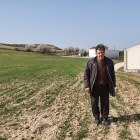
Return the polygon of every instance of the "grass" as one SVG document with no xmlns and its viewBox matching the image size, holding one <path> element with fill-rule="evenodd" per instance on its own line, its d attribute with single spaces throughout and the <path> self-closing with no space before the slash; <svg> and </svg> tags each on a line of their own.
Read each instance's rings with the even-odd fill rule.
<svg viewBox="0 0 140 140">
<path fill-rule="evenodd" d="M 0 136 L 0 140 L 6 140 L 8 139 Z"/>
<path fill-rule="evenodd" d="M 10 44 L 0 43 L 0 45 L 2 45 L 14 47 L 25 47 L 25 45 L 23 44 Z"/>
<path fill-rule="evenodd" d="M 50 84 L 55 82 L 57 81 L 59 82 L 55 84 L 59 86 L 60 87 L 55 87 L 54 91 L 49 91 L 52 93 L 48 96 L 53 95 L 53 96 L 50 100 L 49 97 L 45 99 L 45 104 L 52 104 L 59 92 L 64 87 L 66 83 L 64 84 L 58 84 L 64 81 L 67 81 L 67 83 L 72 83 L 74 82 L 73 78 L 74 78 L 81 72 L 81 68 L 84 68 L 87 61 L 86 59 L 67 58 L 63 58 L 55 56 L 45 55 L 32 53 L 11 51 L 0 50 L 0 70 L 1 68 L 0 75 L 0 86 L 5 85 L 5 88 L 1 89 L 1 93 L 2 92 L 0 96 L 5 97 L 5 95 L 8 97 L 13 96 L 9 100 L 5 100 L 0 104 L 0 108 L 2 108 L 5 110 L 0 111 L 0 114 L 6 114 L 9 112 L 6 110 L 14 111 L 16 109 L 12 108 L 7 109 L 6 105 L 11 103 L 13 102 L 18 104 L 17 109 L 24 107 L 27 107 L 27 104 L 21 105 L 23 101 L 28 100 L 38 92 L 43 86 L 45 84 L 49 86 Z"/>
<path fill-rule="evenodd" d="M 117 110 L 118 110 L 118 108 L 115 103 L 112 102 L 110 103 L 112 107 L 113 108 Z"/>
<path fill-rule="evenodd" d="M 127 94 L 123 91 L 125 91 L 129 92 L 129 87 L 125 87 L 125 89 L 120 85 L 118 85 L 117 88 L 120 89 L 121 93 L 120 92 L 116 92 L 116 96 L 117 102 L 118 102 L 120 106 L 118 107 L 116 103 L 112 101 L 111 104 L 112 108 L 113 108 L 118 111 L 119 117 L 111 117 L 113 118 L 113 122 L 117 125 L 118 128 L 121 124 L 122 128 L 119 132 L 119 137 L 120 139 L 124 139 L 133 140 L 132 136 L 131 138 L 131 133 L 129 129 L 129 126 L 131 122 L 130 119 L 129 115 L 126 114 L 130 113 L 128 111 L 128 107 L 132 110 L 132 109 L 135 110 L 135 108 L 131 108 L 133 107 L 128 103 L 125 103 L 124 99 L 121 96 L 121 94 Z M 139 89 L 139 82 L 138 82 L 135 80 L 133 80 L 137 77 L 135 76 L 137 75 L 124 73 L 117 72 L 116 76 L 123 82 L 125 81 L 126 83 L 126 81 L 132 85 L 137 89 Z M 136 115 L 139 121 L 139 119 L 138 114 L 136 114 L 138 113 L 134 114 L 135 117 Z M 126 111 L 126 107 L 127 105 L 127 109 Z M 122 114 L 123 111 L 123 116 Z M 136 121 L 135 118 L 134 120 Z"/>
<path fill-rule="evenodd" d="M 87 112 L 86 111 L 85 117 L 82 119 L 79 118 L 79 124 L 80 128 L 78 132 L 76 132 L 78 133 L 72 136 L 74 140 L 77 139 L 75 140 L 79 140 L 87 137 L 89 129 L 88 128 L 88 124 L 89 124 L 91 120 L 90 119 L 91 117 L 89 113 Z"/>
<path fill-rule="evenodd" d="M 130 74 L 128 74 L 128 75 L 124 73 L 124 75 L 127 75 L 127 77 L 126 77 L 119 75 L 118 76 L 121 80 L 126 81 L 127 81 L 132 84 L 135 85 L 136 88 L 140 87 L 140 83 L 138 81 L 134 80 L 130 77 L 129 76 Z M 132 76 L 133 75 L 131 75 L 131 76 Z"/>
<path fill-rule="evenodd" d="M 19 116 L 24 108 L 28 109 L 29 108 L 33 109 L 32 108 L 40 110 L 40 109 L 44 109 L 50 106 L 54 101 L 59 94 L 60 93 L 65 89 L 67 85 L 73 85 L 77 81 L 75 78 L 81 71 L 85 66 L 87 59 L 65 58 L 63 58 L 55 56 L 46 55 L 23 52 L 10 51 L 0 50 L 0 70 L 1 68 L 0 75 L 0 79 L 1 93 L 0 95 L 2 98 L 0 106 L 1 110 L 0 111 L 0 115 L 1 121 L 3 121 L 7 119 L 5 118 L 10 118 L 10 116 Z M 38 97 L 41 102 L 45 104 L 42 106 L 37 105 L 37 99 L 32 99 L 32 97 L 36 96 L 37 93 L 41 91 L 39 90 L 45 86 L 43 85 L 49 86 L 53 85 L 54 84 L 53 88 L 49 90 L 43 91 Z M 71 114 L 64 123 L 61 130 L 60 135 L 61 138 L 64 137 L 68 127 L 69 127 L 69 122 L 71 119 Z M 17 123 L 12 123 L 11 127 L 17 125 Z M 5 85 L 4 87 L 2 86 Z M 73 108 L 72 106 L 71 109 Z"/>
<path fill-rule="evenodd" d="M 82 128 L 74 137 L 74 140 L 80 140 L 86 137 L 87 137 L 88 133 L 87 135 L 88 131 L 88 129 L 86 129 Z"/>
<path fill-rule="evenodd" d="M 44 109 L 51 108 L 59 97 L 61 99 L 60 104 L 56 110 L 59 113 L 66 118 L 59 125 L 57 132 L 57 139 L 65 139 L 69 135 L 72 139 L 77 140 L 81 140 L 87 137 L 90 132 L 89 127 L 92 121 L 92 114 L 90 104 L 90 99 L 89 94 L 85 93 L 84 88 L 80 85 L 83 85 L 83 80 L 78 78 L 79 74 L 83 73 L 87 60 L 88 59 L 58 57 L 56 56 L 37 54 L 35 53 L 0 50 L 0 100 L 0 124 L 1 128 L 6 122 L 6 124 L 10 122 L 9 129 L 17 130 L 20 125 L 20 115 L 25 111 L 23 110 L 28 110 L 28 113 L 31 114 L 35 112 L 37 114 L 43 111 L 47 111 Z M 114 122 L 118 128 L 120 123 L 123 127 L 119 132 L 119 139 L 130 139 L 131 133 L 128 128 L 129 124 L 121 114 L 120 105 L 124 111 L 126 105 L 120 93 L 116 92 L 116 99 L 120 106 L 118 107 L 116 102 L 111 101 L 110 103 L 112 108 L 117 112 L 120 117 L 117 118 L 112 116 Z M 99 134 L 95 135 L 96 138 L 101 135 L 108 136 L 111 126 L 107 126 L 101 125 L 99 129 L 101 129 Z M 121 75 L 117 75 L 122 81 L 126 80 L 131 83 L 138 87 L 139 87 L 139 83 L 129 77 L 128 79 Z M 45 126 L 40 126 L 38 131 L 40 132 L 38 135 L 43 133 L 45 130 Z M 78 121 L 78 126 L 74 127 L 71 122 Z M 78 111 L 80 115 L 75 117 L 75 115 Z M 19 120 L 17 121 L 13 121 L 13 117 Z M 115 63 L 120 60 L 114 60 Z M 0 140 L 6 138 L 0 137 Z M 85 112 L 83 110 L 87 107 Z M 137 114 L 137 115 L 139 119 L 139 114 Z M 70 105 L 67 107 L 68 103 Z M 76 85 L 75 87 L 72 85 Z"/>
<path fill-rule="evenodd" d="M 121 57 L 119 58 L 117 58 L 113 59 L 114 64 L 119 63 L 124 61 L 125 60 Z"/>
<path fill-rule="evenodd" d="M 58 135 L 60 135 L 56 138 L 59 140 L 61 140 L 65 138 L 66 137 L 66 133 L 67 133 L 69 128 L 71 125 L 70 126 L 70 122 L 72 119 L 72 115 L 74 114 L 70 113 L 66 120 L 64 122 L 59 128 L 60 128 L 60 131 Z"/>
<path fill-rule="evenodd" d="M 130 138 L 131 133 L 130 132 L 128 129 L 129 122 L 126 120 L 121 121 L 123 122 L 123 126 L 122 124 L 123 128 L 119 134 L 120 139 L 126 140 L 124 139 L 132 140 L 134 139 Z"/>
<path fill-rule="evenodd" d="M 110 129 L 110 125 L 105 125 L 104 130 L 104 134 L 107 135 L 108 134 Z"/>
<path fill-rule="evenodd" d="M 64 78 L 67 78 L 76 77 L 79 72 L 81 71 L 80 68 L 84 68 L 87 61 L 88 60 L 83 59 L 69 58 L 63 58 L 55 56 L 51 56 L 39 54 L 30 53 L 26 52 L 21 52 L 5 51 L 1 50 L 3 51 L 0 51 L 0 60 L 1 58 L 0 67 L 1 71 L 0 72 L 1 80 L 0 78 L 0 83 L 3 84 L 12 82 L 14 78 L 14 81 L 19 80 L 31 80 L 29 81 L 36 80 L 42 80 L 39 82 L 43 82 L 45 80 L 49 79 L 54 78 L 54 76 L 60 77 L 63 75 Z"/>
</svg>

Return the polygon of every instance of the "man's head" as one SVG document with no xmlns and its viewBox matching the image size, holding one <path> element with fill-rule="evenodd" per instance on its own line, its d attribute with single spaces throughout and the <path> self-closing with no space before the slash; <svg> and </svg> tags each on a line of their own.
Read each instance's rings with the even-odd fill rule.
<svg viewBox="0 0 140 140">
<path fill-rule="evenodd" d="M 100 61 L 104 59 L 105 51 L 105 46 L 102 44 L 100 44 L 96 46 L 96 54 L 99 61 L 100 59 Z"/>
</svg>

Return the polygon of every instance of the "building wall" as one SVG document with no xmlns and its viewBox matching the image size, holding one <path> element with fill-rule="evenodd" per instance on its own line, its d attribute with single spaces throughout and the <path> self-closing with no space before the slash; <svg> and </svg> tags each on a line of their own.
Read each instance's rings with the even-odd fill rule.
<svg viewBox="0 0 140 140">
<path fill-rule="evenodd" d="M 106 50 L 105 52 L 105 56 L 111 58 L 119 58 L 119 50 Z"/>
<path fill-rule="evenodd" d="M 89 57 L 95 57 L 96 56 L 95 52 L 96 54 L 95 49 L 90 49 L 89 52 Z"/>
<path fill-rule="evenodd" d="M 105 56 L 111 58 L 118 58 L 119 56 L 119 50 L 105 50 Z M 89 57 L 95 57 L 96 56 L 95 51 L 95 49 L 90 49 L 89 52 Z"/>
<path fill-rule="evenodd" d="M 140 70 L 140 44 L 135 46 L 134 46 L 125 50 L 124 51 L 124 71 L 129 72 L 138 72 L 136 71 Z"/>
</svg>

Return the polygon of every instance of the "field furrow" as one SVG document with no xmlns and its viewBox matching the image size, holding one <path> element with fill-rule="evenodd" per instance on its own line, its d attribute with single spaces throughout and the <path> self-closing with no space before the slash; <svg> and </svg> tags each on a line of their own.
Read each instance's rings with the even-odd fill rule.
<svg viewBox="0 0 140 140">
<path fill-rule="evenodd" d="M 140 140 L 140 108 L 139 110 L 140 102 L 140 75 L 135 73 L 116 72 L 116 80 L 117 84 L 116 91 L 116 97 L 110 96 L 110 109 L 109 118 L 111 125 L 107 126 L 101 123 L 99 126 L 95 125 L 90 103 L 90 96 L 85 91 L 83 83 L 83 74 L 85 65 L 87 61 L 86 59 L 66 58 L 24 52 L 8 51 L 0 51 L 0 60 L 0 68 L 1 70 L 0 75 L 0 139 L 5 140 L 32 140 L 30 139 L 39 140 L 126 140 L 124 139 L 133 140 Z"/>
</svg>

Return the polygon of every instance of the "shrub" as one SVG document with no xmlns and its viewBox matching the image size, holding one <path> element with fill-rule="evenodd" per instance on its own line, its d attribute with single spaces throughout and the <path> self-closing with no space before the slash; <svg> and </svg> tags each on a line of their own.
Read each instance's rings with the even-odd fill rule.
<svg viewBox="0 0 140 140">
<path fill-rule="evenodd" d="M 55 53 L 56 53 L 56 49 L 52 49 L 52 52 Z"/>
<path fill-rule="evenodd" d="M 124 57 L 124 51 L 119 51 L 119 57 Z"/>
<path fill-rule="evenodd" d="M 74 47 L 70 46 L 69 46 L 67 50 L 68 50 L 69 53 L 74 52 Z"/>
<path fill-rule="evenodd" d="M 87 56 L 87 52 L 85 51 L 83 54 L 83 56 Z"/>
<path fill-rule="evenodd" d="M 15 51 L 19 51 L 19 49 L 17 48 L 15 48 Z"/>
<path fill-rule="evenodd" d="M 68 49 L 66 48 L 63 49 L 65 55 L 67 55 L 68 51 Z"/>
<path fill-rule="evenodd" d="M 30 44 L 25 46 L 25 51 L 30 52 L 33 50 L 34 46 L 33 44 Z"/>
<path fill-rule="evenodd" d="M 77 55 L 80 49 L 77 47 L 74 49 L 76 53 Z"/>
<path fill-rule="evenodd" d="M 83 55 L 86 51 L 85 49 L 84 49 L 80 49 L 79 51 L 79 55 L 80 53 L 82 57 Z"/>
<path fill-rule="evenodd" d="M 38 52 L 43 54 L 49 52 L 50 50 L 46 44 L 41 44 L 37 45 L 37 50 Z"/>
</svg>

